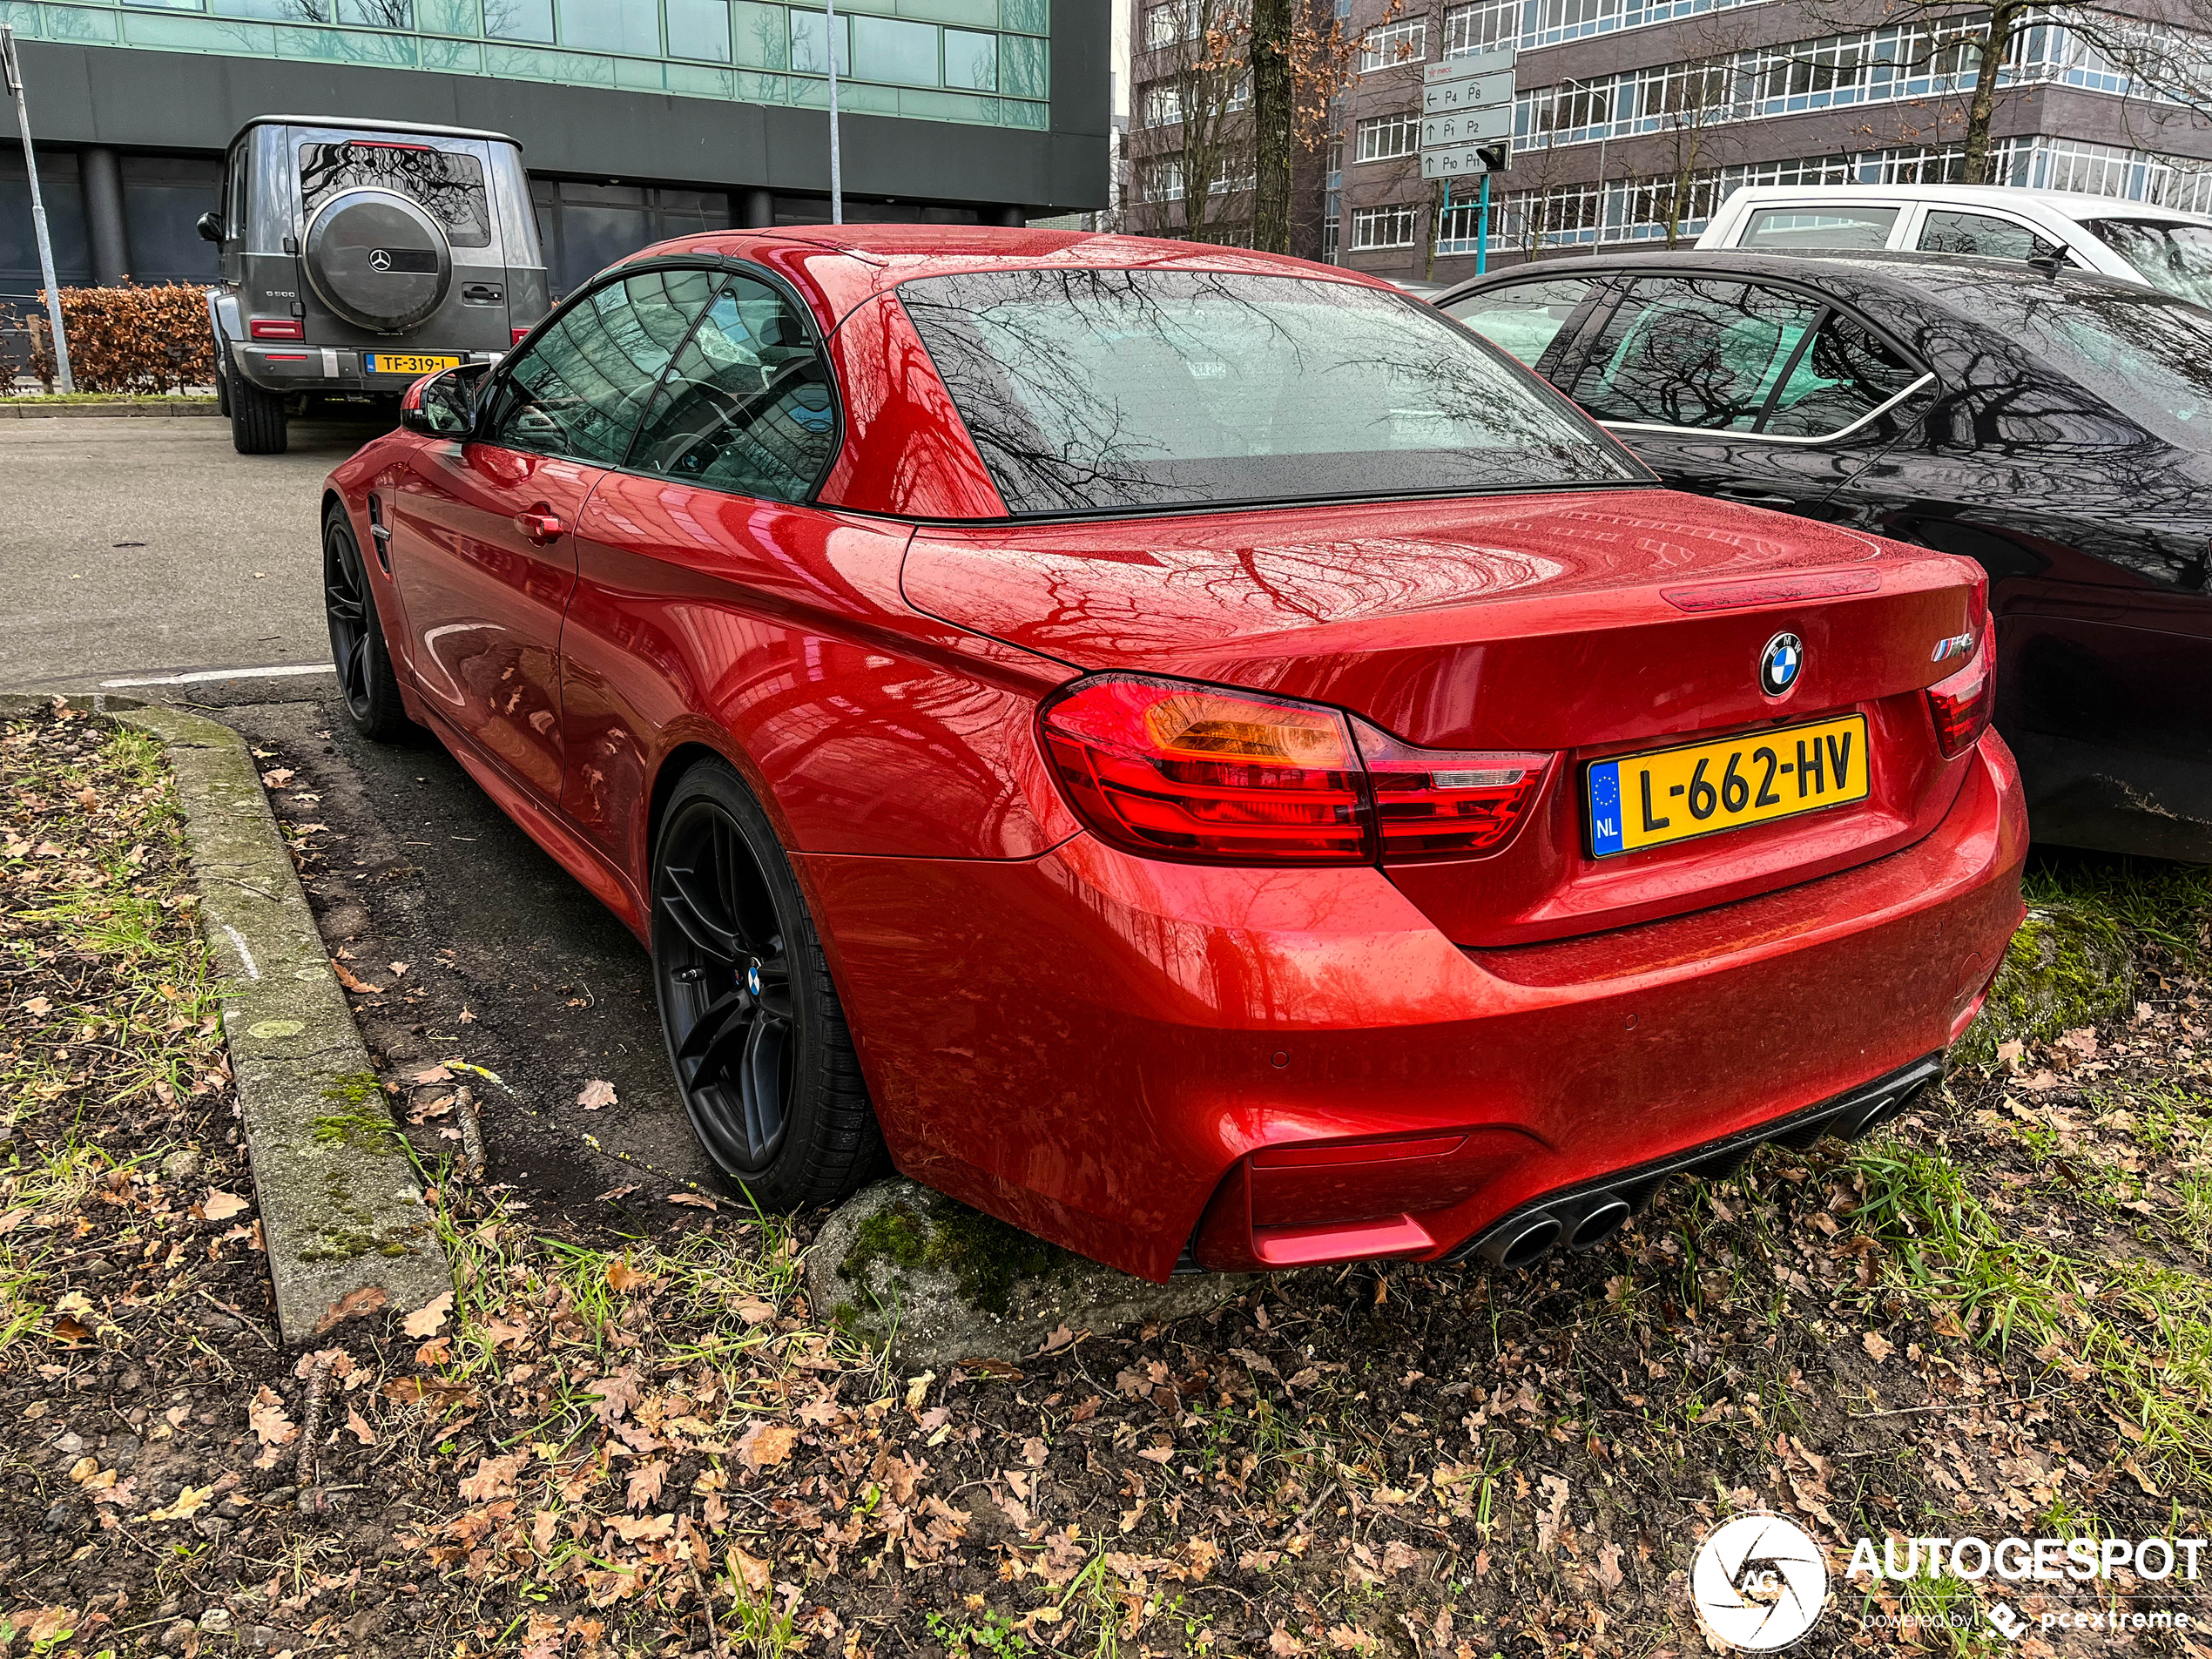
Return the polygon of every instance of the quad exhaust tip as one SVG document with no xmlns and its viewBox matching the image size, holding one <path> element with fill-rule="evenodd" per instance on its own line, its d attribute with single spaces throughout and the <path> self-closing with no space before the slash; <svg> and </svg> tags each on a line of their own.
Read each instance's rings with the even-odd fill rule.
<svg viewBox="0 0 2212 1659">
<path fill-rule="evenodd" d="M 1620 1231 L 1630 1218 L 1631 1208 L 1627 1202 L 1616 1197 L 1606 1195 L 1588 1208 L 1567 1238 L 1566 1245 L 1568 1250 L 1578 1252 L 1587 1251 L 1601 1244 Z"/>
</svg>

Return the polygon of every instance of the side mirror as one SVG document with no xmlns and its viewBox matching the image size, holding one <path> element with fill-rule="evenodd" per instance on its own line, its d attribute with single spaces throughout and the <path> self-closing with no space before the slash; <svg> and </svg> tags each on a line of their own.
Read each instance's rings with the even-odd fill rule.
<svg viewBox="0 0 2212 1659">
<path fill-rule="evenodd" d="M 415 381 L 401 397 L 401 425 L 406 429 L 447 439 L 464 439 L 473 432 L 475 418 L 475 376 L 464 378 L 459 369 L 448 369 Z"/>
<path fill-rule="evenodd" d="M 197 233 L 205 241 L 219 244 L 224 239 L 224 226 L 219 215 L 212 211 L 201 214 L 196 223 Z"/>
</svg>

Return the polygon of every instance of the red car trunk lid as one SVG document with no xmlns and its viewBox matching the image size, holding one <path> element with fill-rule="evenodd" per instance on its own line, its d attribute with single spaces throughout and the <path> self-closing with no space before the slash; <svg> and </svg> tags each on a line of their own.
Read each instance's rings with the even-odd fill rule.
<svg viewBox="0 0 2212 1659">
<path fill-rule="evenodd" d="M 1960 767 L 1940 758 L 1921 691 L 1959 666 L 1933 658 L 1938 643 L 1979 629 L 1972 564 L 1900 543 L 1669 491 L 1620 490 L 924 530 L 912 543 L 902 578 L 908 602 L 934 616 L 1089 671 L 1110 669 L 1177 675 L 1322 701 L 1352 710 L 1411 743 L 1434 749 L 1561 752 L 1541 801 L 1506 849 L 1487 858 L 1390 867 L 1393 877 L 1455 941 L 1472 946 L 1527 942 L 1671 914 L 1829 872 L 1904 846 L 1934 826 L 1956 790 Z M 1584 779 L 1589 761 L 1856 711 L 1868 718 L 1872 788 L 1865 800 L 1613 859 L 1594 858 L 1585 825 Z M 1785 697 L 1769 696 L 1759 682 L 1764 648 L 1781 631 L 1798 636 L 1804 667 Z"/>
</svg>

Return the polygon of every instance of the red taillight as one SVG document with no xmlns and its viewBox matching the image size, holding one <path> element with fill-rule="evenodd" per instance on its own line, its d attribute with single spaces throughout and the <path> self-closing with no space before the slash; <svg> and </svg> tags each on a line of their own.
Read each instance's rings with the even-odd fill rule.
<svg viewBox="0 0 2212 1659">
<path fill-rule="evenodd" d="M 529 327 L 515 327 L 510 328 L 510 345 L 520 343 L 531 331 Z"/>
<path fill-rule="evenodd" d="M 1946 758 L 1955 758 L 1973 745 L 1990 725 L 1995 690 L 1993 622 L 1983 621 L 1979 644 L 1966 666 L 1925 691 L 1939 749 Z"/>
<path fill-rule="evenodd" d="M 253 320 L 249 322 L 249 337 L 258 340 L 279 340 L 297 341 L 304 339 L 304 323 L 297 319 Z"/>
<path fill-rule="evenodd" d="M 1081 817 L 1107 841 L 1146 855 L 1227 864 L 1341 864 L 1442 858 L 1493 851 L 1506 842 L 1548 769 L 1549 756 L 1444 753 L 1414 749 L 1371 725 L 1322 705 L 1173 680 L 1106 674 L 1079 682 L 1047 705 L 1041 718 L 1046 747 Z"/>
<path fill-rule="evenodd" d="M 1541 785 L 1551 757 L 1541 754 L 1429 751 L 1408 745 L 1363 720 L 1355 719 L 1357 742 L 1367 773 L 1385 862 L 1460 856 L 1493 851 L 1507 841 Z"/>
</svg>

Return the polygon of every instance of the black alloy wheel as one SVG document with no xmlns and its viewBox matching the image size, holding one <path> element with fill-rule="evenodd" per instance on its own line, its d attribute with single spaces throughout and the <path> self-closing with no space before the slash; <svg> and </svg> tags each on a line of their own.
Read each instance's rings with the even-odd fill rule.
<svg viewBox="0 0 2212 1659">
<path fill-rule="evenodd" d="M 671 1066 L 695 1132 L 716 1166 L 764 1208 L 779 1210 L 840 1198 L 870 1176 L 880 1161 L 881 1143 L 833 986 L 795 879 L 761 809 L 727 765 L 709 760 L 694 767 L 679 784 L 662 823 L 653 871 L 651 939 L 656 988 Z"/>
<path fill-rule="evenodd" d="M 376 741 L 391 741 L 405 733 L 410 724 L 401 702 L 395 678 L 358 544 L 343 513 L 334 509 L 325 523 L 323 567 L 327 621 L 341 691 L 350 721 L 361 733 Z"/>
</svg>

